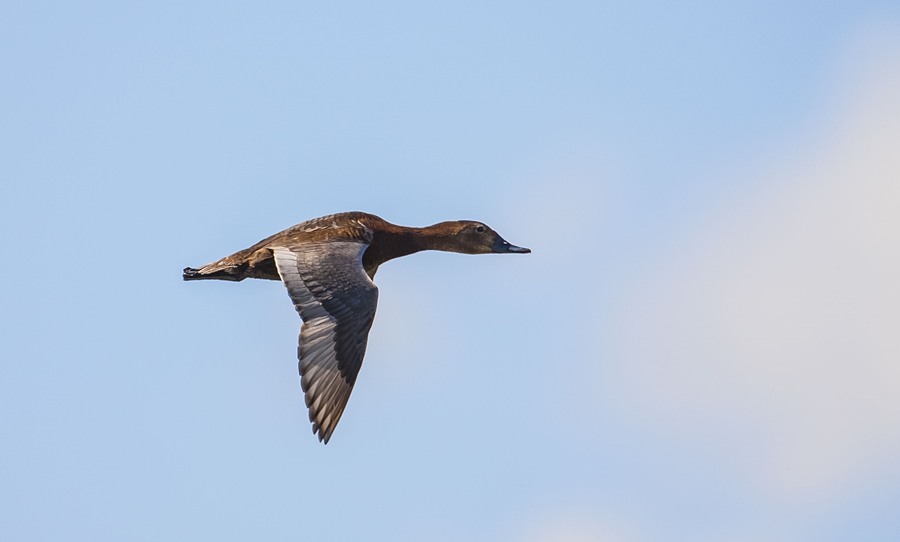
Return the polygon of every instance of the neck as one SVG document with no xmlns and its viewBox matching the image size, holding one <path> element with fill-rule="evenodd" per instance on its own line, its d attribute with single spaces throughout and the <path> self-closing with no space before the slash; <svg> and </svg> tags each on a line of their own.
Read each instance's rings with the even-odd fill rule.
<svg viewBox="0 0 900 542">
<path fill-rule="evenodd" d="M 394 231 L 386 231 L 386 242 L 397 254 L 393 255 L 391 259 L 426 250 L 454 251 L 455 231 L 452 227 L 452 223 L 441 223 L 430 226 L 419 228 L 397 226 Z"/>
<path fill-rule="evenodd" d="M 426 250 L 455 251 L 452 243 L 455 231 L 450 227 L 450 223 L 441 223 L 422 228 L 415 228 L 391 225 L 376 232 L 372 241 L 364 256 L 364 263 L 377 266 L 389 260 Z"/>
</svg>

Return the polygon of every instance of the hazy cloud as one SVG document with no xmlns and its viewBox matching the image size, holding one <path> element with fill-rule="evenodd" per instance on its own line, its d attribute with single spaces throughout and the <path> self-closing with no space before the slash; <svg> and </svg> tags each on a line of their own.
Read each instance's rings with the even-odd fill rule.
<svg viewBox="0 0 900 542">
<path fill-rule="evenodd" d="M 632 529 L 624 527 L 621 522 L 598 519 L 596 513 L 590 514 L 560 511 L 556 513 L 548 513 L 526 526 L 526 532 L 520 540 L 524 542 L 633 542 L 638 540 Z"/>
<path fill-rule="evenodd" d="M 837 120 L 793 161 L 755 184 L 762 190 L 709 222 L 686 251 L 665 266 L 629 301 L 614 355 L 621 377 L 610 386 L 621 390 L 635 412 L 677 434 L 704 435 L 735 457 L 753 478 L 770 491 L 804 501 L 823 496 L 900 458 L 900 54 L 881 58 L 861 83 Z"/>
</svg>

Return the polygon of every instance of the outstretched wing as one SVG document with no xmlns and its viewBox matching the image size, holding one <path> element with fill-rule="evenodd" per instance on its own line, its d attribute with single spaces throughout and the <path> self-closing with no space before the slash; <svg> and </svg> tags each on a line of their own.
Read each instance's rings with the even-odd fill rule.
<svg viewBox="0 0 900 542">
<path fill-rule="evenodd" d="M 356 241 L 332 241 L 286 247 L 272 247 L 277 269 L 302 320 L 298 352 L 301 383 L 314 433 L 327 444 L 343 412 L 361 366 L 365 352 L 368 334 L 376 311 L 378 290 L 362 267 L 362 255 L 369 244 Z"/>
</svg>

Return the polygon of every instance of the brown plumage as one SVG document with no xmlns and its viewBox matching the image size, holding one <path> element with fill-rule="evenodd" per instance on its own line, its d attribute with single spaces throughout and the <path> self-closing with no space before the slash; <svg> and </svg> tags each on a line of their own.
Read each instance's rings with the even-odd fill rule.
<svg viewBox="0 0 900 542">
<path fill-rule="evenodd" d="M 184 268 L 183 280 L 217 280 L 240 281 L 246 278 L 282 280 L 303 321 L 298 350 L 301 383 L 313 428 L 320 441 L 328 442 L 343 412 L 364 357 L 368 333 L 374 318 L 378 292 L 372 280 L 380 265 L 392 259 L 424 250 L 436 250 L 473 254 L 498 253 L 527 253 L 531 250 L 511 245 L 483 223 L 471 221 L 444 222 L 420 229 L 393 225 L 376 216 L 360 212 L 349 212 L 322 217 L 298 224 L 261 241 L 249 248 L 197 269 Z"/>
</svg>

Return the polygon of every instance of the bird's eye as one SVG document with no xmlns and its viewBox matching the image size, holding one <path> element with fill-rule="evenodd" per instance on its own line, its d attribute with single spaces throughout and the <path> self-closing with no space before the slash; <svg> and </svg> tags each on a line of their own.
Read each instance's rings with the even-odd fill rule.
<svg viewBox="0 0 900 542">
<path fill-rule="evenodd" d="M 475 231 L 478 233 L 484 233 L 485 229 L 485 227 L 480 225 L 478 226 L 476 226 Z"/>
</svg>

